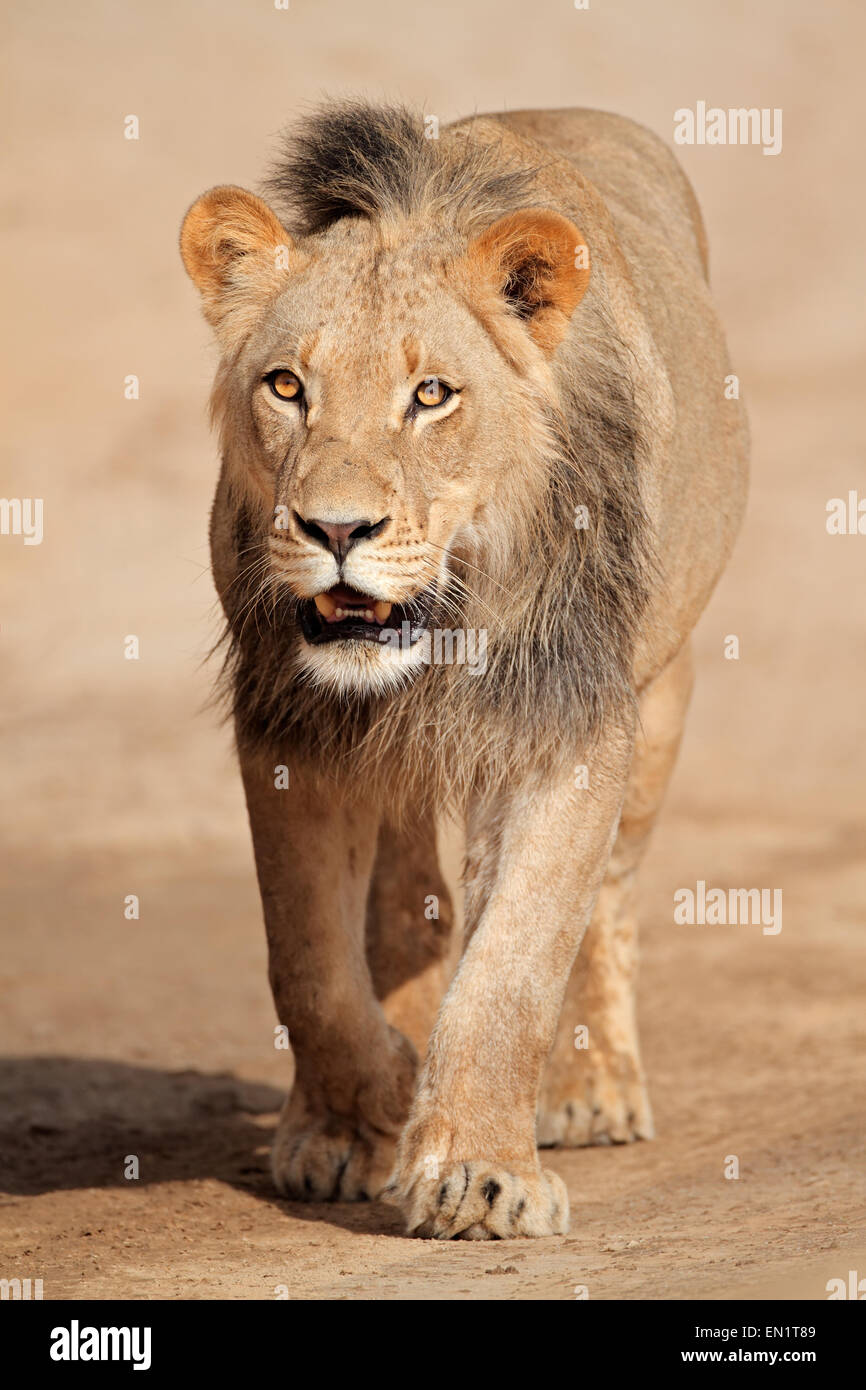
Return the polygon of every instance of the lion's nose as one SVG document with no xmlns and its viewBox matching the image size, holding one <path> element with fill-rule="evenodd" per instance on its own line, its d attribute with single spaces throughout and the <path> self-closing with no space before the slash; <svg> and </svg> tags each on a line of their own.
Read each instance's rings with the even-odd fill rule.
<svg viewBox="0 0 866 1390">
<path fill-rule="evenodd" d="M 390 519 L 386 516 L 375 522 L 365 519 L 358 519 L 345 522 L 337 522 L 319 518 L 303 518 L 295 512 L 297 524 L 305 534 L 331 551 L 340 566 L 352 548 L 358 541 L 375 537 L 383 531 Z"/>
</svg>

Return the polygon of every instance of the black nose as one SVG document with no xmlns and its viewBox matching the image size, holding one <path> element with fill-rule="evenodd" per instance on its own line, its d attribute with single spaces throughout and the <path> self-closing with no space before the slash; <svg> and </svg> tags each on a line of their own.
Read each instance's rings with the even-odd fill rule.
<svg viewBox="0 0 866 1390">
<path fill-rule="evenodd" d="M 331 551 L 340 566 L 352 548 L 358 541 L 376 536 L 384 529 L 390 519 L 386 517 L 374 522 L 364 519 L 345 522 L 332 522 L 317 518 L 306 519 L 295 513 L 297 524 L 304 533 Z"/>
</svg>

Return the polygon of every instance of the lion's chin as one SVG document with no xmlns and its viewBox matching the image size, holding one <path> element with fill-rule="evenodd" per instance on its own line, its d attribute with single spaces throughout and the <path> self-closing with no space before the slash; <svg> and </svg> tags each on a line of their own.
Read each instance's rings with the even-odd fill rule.
<svg viewBox="0 0 866 1390">
<path fill-rule="evenodd" d="M 380 697 L 395 693 L 409 684 L 424 667 L 423 650 L 417 645 L 376 645 L 369 642 L 344 640 L 337 643 L 315 646 L 301 640 L 297 654 L 298 671 L 301 677 L 324 692 L 339 696 L 363 696 Z"/>
</svg>

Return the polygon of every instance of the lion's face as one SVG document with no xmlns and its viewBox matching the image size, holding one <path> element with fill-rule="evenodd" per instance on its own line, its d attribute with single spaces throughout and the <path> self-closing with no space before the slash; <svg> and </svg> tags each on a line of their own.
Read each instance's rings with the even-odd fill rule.
<svg viewBox="0 0 866 1390">
<path fill-rule="evenodd" d="M 219 283 L 210 316 L 222 328 L 244 333 L 220 388 L 247 480 L 268 517 L 266 582 L 287 588 L 298 602 L 296 661 L 308 676 L 332 689 L 380 692 L 406 681 L 422 664 L 420 637 L 431 620 L 458 627 L 461 600 L 479 563 L 492 563 L 502 518 L 533 504 L 531 474 L 509 470 L 509 462 L 532 455 L 545 427 L 552 313 L 518 316 L 502 297 L 489 261 L 503 253 L 488 240 L 470 255 L 448 252 L 436 238 L 384 232 L 382 227 L 351 219 L 296 247 L 270 220 L 264 228 L 269 256 L 283 265 L 262 264 L 257 305 L 241 299 L 235 284 Z M 577 232 L 562 218 L 571 253 Z M 219 246 L 220 230 L 210 224 L 211 246 Z M 198 250 L 183 246 L 188 268 Z M 248 276 L 250 252 L 245 249 L 240 265 Z"/>
<path fill-rule="evenodd" d="M 463 302 L 445 288 L 429 256 L 421 260 L 417 247 L 397 247 L 374 255 L 369 228 L 360 246 L 336 228 L 323 250 L 273 306 L 262 329 L 249 342 L 244 357 L 257 450 L 255 466 L 262 487 L 272 492 L 274 523 L 268 545 L 273 576 L 300 598 L 299 661 L 313 674 L 340 686 L 384 685 L 417 667 L 418 639 L 433 610 L 444 614 L 460 599 L 448 563 L 452 552 L 473 549 L 473 537 L 488 530 L 490 505 L 502 459 L 514 456 L 529 424 L 519 379 Z"/>
</svg>

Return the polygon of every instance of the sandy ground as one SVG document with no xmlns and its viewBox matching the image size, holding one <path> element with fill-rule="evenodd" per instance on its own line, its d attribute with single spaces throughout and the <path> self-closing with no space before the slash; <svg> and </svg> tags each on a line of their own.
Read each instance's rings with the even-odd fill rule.
<svg viewBox="0 0 866 1390">
<path fill-rule="evenodd" d="M 4 120 L 17 142 L 3 182 L 9 335 L 4 363 L 3 495 L 44 498 L 44 543 L 1 535 L 4 813 L 3 931 L 0 992 L 0 1277 L 42 1277 L 45 1297 L 132 1298 L 346 1298 L 589 1298 L 824 1297 L 827 1279 L 866 1272 L 864 929 L 863 537 L 826 534 L 826 500 L 866 487 L 862 448 L 862 186 L 855 169 L 865 108 L 859 61 L 866 26 L 852 4 L 773 0 L 754 6 L 626 1 L 576 11 L 567 0 L 470 0 L 458 6 L 292 1 L 289 13 L 239 2 L 63 5 L 54 0 L 5 18 L 12 84 Z M 681 152 L 710 227 L 715 283 L 754 424 L 754 480 L 747 529 L 698 634 L 699 680 L 683 756 L 644 876 L 642 1022 L 659 1138 L 650 1145 L 553 1154 L 573 1200 L 572 1234 L 564 1239 L 482 1245 L 406 1241 L 391 1209 L 277 1202 L 266 1175 L 266 1148 L 288 1073 L 284 1054 L 275 1053 L 262 930 L 239 785 L 226 732 L 204 706 L 211 676 L 200 665 L 216 626 L 204 538 L 215 467 L 204 411 L 213 354 L 175 250 L 184 207 L 209 183 L 258 181 L 277 130 L 304 102 L 345 89 L 402 96 L 446 120 L 477 108 L 593 104 L 634 116 L 670 138 L 675 109 L 697 102 L 783 108 L 784 150 L 689 148 Z M 783 889 L 783 930 L 674 926 L 671 894 L 701 878 L 712 884 Z M 140 141 L 122 139 L 127 114 L 140 116 Z M 122 659 L 127 634 L 140 637 L 140 661 Z M 124 377 L 140 376 L 140 400 L 124 400 Z M 125 895 L 140 896 L 140 920 L 124 919 Z M 722 656 L 729 633 L 740 637 L 739 661 Z M 139 1179 L 124 1178 L 127 1155 L 139 1158 Z"/>
</svg>

